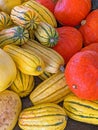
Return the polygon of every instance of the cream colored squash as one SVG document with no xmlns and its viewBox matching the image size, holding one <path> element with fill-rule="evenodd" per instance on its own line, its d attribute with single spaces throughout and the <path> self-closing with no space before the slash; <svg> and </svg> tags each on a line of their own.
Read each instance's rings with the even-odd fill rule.
<svg viewBox="0 0 98 130">
<path fill-rule="evenodd" d="M 0 49 L 0 92 L 6 89 L 11 85 L 14 80 L 15 80 L 17 71 L 16 66 L 13 60 L 12 59 L 4 50 Z"/>
</svg>

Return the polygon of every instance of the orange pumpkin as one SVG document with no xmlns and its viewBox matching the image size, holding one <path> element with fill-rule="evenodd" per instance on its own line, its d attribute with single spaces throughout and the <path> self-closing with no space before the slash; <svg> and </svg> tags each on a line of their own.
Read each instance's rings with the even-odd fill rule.
<svg viewBox="0 0 98 130">
<path fill-rule="evenodd" d="M 81 26 L 80 26 L 79 30 L 81 33 L 83 37 L 84 41 L 84 46 L 86 46 L 95 42 L 98 42 L 98 9 L 94 10 L 91 12 L 89 14 L 86 18 L 86 19 L 81 22 Z"/>
<path fill-rule="evenodd" d="M 82 99 L 91 100 L 98 100 L 98 53 L 94 51 L 82 51 L 84 52 L 79 52 L 77 53 L 71 58 L 66 66 L 65 71 L 65 75 L 66 81 L 71 91 L 80 98 Z"/>
<path fill-rule="evenodd" d="M 54 12 L 54 14 L 56 18 L 58 21 L 59 22 L 64 25 L 76 26 L 76 25 L 80 24 L 81 20 L 82 20 L 87 16 L 91 9 L 91 0 L 58 0 L 55 7 Z"/>
<path fill-rule="evenodd" d="M 70 58 L 77 52 L 81 50 L 83 42 L 81 41 L 83 41 L 81 33 L 74 27 L 67 26 L 63 26 L 55 29 L 57 30 L 57 31 L 59 35 L 59 38 L 57 44 L 52 48 L 59 53 L 60 54 L 61 54 L 65 61 L 66 64 Z"/>
</svg>

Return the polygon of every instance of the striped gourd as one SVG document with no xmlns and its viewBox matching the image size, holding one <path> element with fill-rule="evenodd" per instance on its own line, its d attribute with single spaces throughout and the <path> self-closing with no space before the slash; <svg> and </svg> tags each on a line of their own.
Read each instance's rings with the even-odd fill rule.
<svg viewBox="0 0 98 130">
<path fill-rule="evenodd" d="M 27 29 L 28 30 L 35 30 L 39 24 L 41 20 L 40 19 L 38 13 L 36 12 L 32 9 L 22 5 L 18 5 L 20 6 L 16 6 L 12 9 L 11 14 L 11 18 L 14 23 L 23 27 Z"/>
<path fill-rule="evenodd" d="M 66 83 L 64 73 L 60 72 L 57 72 L 57 73 L 53 75 L 39 84 L 31 93 L 29 97 L 31 101 L 34 105 L 44 103 L 50 102 L 53 103 L 58 103 L 64 100 L 65 96 L 69 93 L 70 93 L 70 91 Z"/>
<path fill-rule="evenodd" d="M 5 46 L 5 45 L 12 44 L 17 45 L 21 45 L 28 41 L 29 37 L 29 35 L 28 30 L 27 30 L 20 26 L 15 26 L 7 29 L 3 29 L 5 30 L 0 31 L 0 46 L 1 48 Z"/>
<path fill-rule="evenodd" d="M 64 130 L 65 126 L 66 128 L 67 121 L 67 117 L 65 112 L 63 108 L 56 104 L 52 103 L 44 103 L 46 104 L 42 104 L 34 106 L 33 106 L 26 108 L 23 110 L 21 112 L 19 116 L 18 124 L 21 129 L 26 130 Z"/>
<path fill-rule="evenodd" d="M 46 71 L 44 71 L 41 75 L 37 76 L 42 80 L 45 80 L 53 75 L 53 73 L 50 73 Z"/>
<path fill-rule="evenodd" d="M 72 93 L 71 93 L 67 95 L 64 100 L 64 104 L 63 105 L 66 112 L 68 116 L 74 120 L 90 124 L 98 125 L 98 101 L 94 101 L 84 100 L 79 98 Z"/>
<path fill-rule="evenodd" d="M 7 28 L 11 27 L 13 24 L 10 17 L 7 13 L 3 12 L 0 12 L 0 31 Z"/>
<path fill-rule="evenodd" d="M 44 71 L 46 71 L 50 73 L 56 73 L 60 70 L 63 71 L 64 69 L 64 60 L 62 56 L 54 50 L 51 48 L 46 47 L 40 44 L 36 41 L 35 40 L 31 40 L 30 42 L 30 39 L 27 43 L 22 46 L 22 48 L 24 48 L 32 51 L 36 53 L 41 57 L 42 57 L 43 61 L 44 61 L 46 66 L 45 67 Z"/>
<path fill-rule="evenodd" d="M 29 75 L 22 73 L 18 68 L 16 78 L 15 79 L 12 84 L 11 83 L 10 89 L 17 93 L 20 97 L 24 97 L 28 96 L 33 89 L 34 87 L 34 77 L 31 75 Z"/>
<path fill-rule="evenodd" d="M 41 58 L 36 54 L 33 52 L 26 49 L 24 49 L 18 46 L 14 45 L 6 45 L 3 49 L 11 56 L 16 64 L 16 65 L 19 70 L 25 74 L 32 75 L 36 76 L 42 74 L 40 73 L 44 73 L 43 72 L 45 65 L 42 59 L 43 58 Z"/>
<path fill-rule="evenodd" d="M 46 7 L 34 0 L 30 0 L 24 3 L 23 4 L 23 5 L 28 7 L 32 9 L 39 14 L 39 16 L 41 20 L 41 21 L 46 22 L 53 26 L 53 27 L 57 27 L 57 23 L 55 18 L 51 11 L 46 8 Z"/>
<path fill-rule="evenodd" d="M 39 24 L 37 29 L 35 30 L 34 34 L 38 40 L 41 44 L 48 47 L 52 47 L 56 45 L 58 41 L 58 36 L 59 38 L 58 33 L 54 27 L 53 27 L 49 24 L 45 22 L 40 22 L 40 24 Z"/>
</svg>

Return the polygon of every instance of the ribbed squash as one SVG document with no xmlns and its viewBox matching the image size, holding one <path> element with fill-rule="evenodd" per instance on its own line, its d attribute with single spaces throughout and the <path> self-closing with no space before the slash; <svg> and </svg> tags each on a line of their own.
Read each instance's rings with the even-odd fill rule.
<svg viewBox="0 0 98 130">
<path fill-rule="evenodd" d="M 52 76 L 53 74 L 46 71 L 45 71 L 40 75 L 38 76 L 41 80 L 45 80 Z"/>
<path fill-rule="evenodd" d="M 64 130 L 65 126 L 66 128 L 67 121 L 66 114 L 63 108 L 58 105 L 57 105 L 53 103 L 45 103 L 47 104 L 42 104 L 34 106 L 27 108 L 24 109 L 20 114 L 18 122 L 19 127 L 24 130 Z"/>
<path fill-rule="evenodd" d="M 32 75 L 36 76 L 42 74 L 40 73 L 44 73 L 43 72 L 45 65 L 42 59 L 42 57 L 41 59 L 38 55 L 31 51 L 29 51 L 26 49 L 24 49 L 18 46 L 14 45 L 6 45 L 3 49 L 11 56 L 16 64 L 17 68 L 22 72 L 25 74 Z"/>
<path fill-rule="evenodd" d="M 36 29 L 34 33 L 39 42 L 43 45 L 49 47 L 53 47 L 57 44 L 58 40 L 58 33 L 54 27 L 53 27 L 49 24 L 45 22 L 40 22 L 40 24 L 39 24 L 37 29 Z"/>
<path fill-rule="evenodd" d="M 57 27 L 57 23 L 55 18 L 51 11 L 49 10 L 44 6 L 38 3 L 38 2 L 34 0 L 30 0 L 24 3 L 23 4 L 23 5 L 28 7 L 32 9 L 39 14 L 39 19 L 40 17 L 41 21 L 46 22 L 53 26 L 53 27 Z"/>
<path fill-rule="evenodd" d="M 29 35 L 28 30 L 27 30 L 24 28 L 20 26 L 16 26 L 14 27 L 10 27 L 12 28 L 5 29 L 1 31 L 0 32 L 0 46 L 1 48 L 5 46 L 5 45 L 12 44 L 17 45 L 21 45 L 28 41 L 29 37 Z"/>
<path fill-rule="evenodd" d="M 19 69 L 17 72 L 17 73 L 16 77 L 13 83 L 11 84 L 10 89 L 17 93 L 20 97 L 24 97 L 28 96 L 34 87 L 34 83 L 35 85 L 34 81 L 34 77 L 33 76 L 22 73 Z"/>
<path fill-rule="evenodd" d="M 59 70 L 64 71 L 64 60 L 61 55 L 54 50 L 50 48 L 46 47 L 42 45 L 36 41 L 35 40 L 31 40 L 30 42 L 30 39 L 27 43 L 22 46 L 22 48 L 28 49 L 30 52 L 30 49 L 33 53 L 34 52 L 41 57 L 42 57 L 42 58 L 45 63 L 45 67 L 44 71 L 46 71 L 50 73 L 57 73 Z"/>
<path fill-rule="evenodd" d="M 68 116 L 74 120 L 81 122 L 87 123 L 91 124 L 98 125 L 98 101 L 94 101 L 84 100 L 79 98 L 72 93 L 71 93 L 67 95 L 64 100 L 64 108 Z"/>
<path fill-rule="evenodd" d="M 13 25 L 12 21 L 10 17 L 7 13 L 3 12 L 0 12 L 0 31 L 7 28 L 11 27 Z"/>
<path fill-rule="evenodd" d="M 31 102 L 35 105 L 38 104 L 50 102 L 53 103 L 58 103 L 64 100 L 65 96 L 69 93 L 70 93 L 70 91 L 67 85 L 65 80 L 64 73 L 60 72 L 57 73 L 53 75 L 49 78 L 45 80 L 41 83 L 31 92 L 30 97 Z"/>
<path fill-rule="evenodd" d="M 8 88 L 13 82 L 15 80 L 17 71 L 16 66 L 13 60 L 4 50 L 0 49 L 0 92 Z"/>
<path fill-rule="evenodd" d="M 40 19 L 38 13 L 33 10 L 33 9 L 26 7 L 22 5 L 18 6 L 16 6 L 12 9 L 11 14 L 11 18 L 15 24 L 19 25 L 27 29 L 28 30 L 35 30 L 39 24 L 41 20 Z"/>
</svg>

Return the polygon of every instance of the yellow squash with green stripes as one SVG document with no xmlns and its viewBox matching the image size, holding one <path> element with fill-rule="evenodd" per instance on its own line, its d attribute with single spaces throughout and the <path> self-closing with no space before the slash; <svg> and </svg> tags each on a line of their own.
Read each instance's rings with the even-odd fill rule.
<svg viewBox="0 0 98 130">
<path fill-rule="evenodd" d="M 37 29 L 36 29 L 34 33 L 39 42 L 43 45 L 49 47 L 53 47 L 57 44 L 58 40 L 58 36 L 59 38 L 58 33 L 54 27 L 53 27 L 49 24 L 45 22 L 40 22 L 40 24 L 39 24 Z"/>
<path fill-rule="evenodd" d="M 35 82 L 34 81 L 34 76 L 25 74 L 23 73 L 18 69 L 17 70 L 17 74 L 15 79 L 12 84 L 11 83 L 10 89 L 17 93 L 20 97 L 24 97 L 28 96 L 33 89 L 34 87 Z"/>
<path fill-rule="evenodd" d="M 70 91 L 66 83 L 64 73 L 62 72 L 57 72 L 57 73 L 53 75 L 47 79 L 45 80 L 41 83 L 31 92 L 30 97 L 31 102 L 35 105 L 38 104 L 50 102 L 53 103 L 58 103 L 64 100 L 65 96 L 69 93 L 70 93 Z"/>
<path fill-rule="evenodd" d="M 84 100 L 79 98 L 72 93 L 70 93 L 65 97 L 64 102 L 64 104 L 63 105 L 66 112 L 68 116 L 74 120 L 82 122 L 91 124 L 98 125 L 98 101 L 94 101 Z"/>
<path fill-rule="evenodd" d="M 18 46 L 14 45 L 6 45 L 3 49 L 11 56 L 16 64 L 17 68 L 22 72 L 25 74 L 37 76 L 41 74 L 42 73 L 43 73 L 45 65 L 44 62 L 41 57 L 40 57 L 36 54 L 33 52 L 26 49 L 24 49 Z"/>
<path fill-rule="evenodd" d="M 37 76 L 42 80 L 43 80 L 43 81 L 47 79 L 53 75 L 53 73 L 50 73 L 46 71 L 44 71 L 41 75 Z"/>
<path fill-rule="evenodd" d="M 22 46 L 22 48 L 28 49 L 30 51 L 34 52 L 41 57 L 42 57 L 42 58 L 45 63 L 45 67 L 44 71 L 46 71 L 50 73 L 56 73 L 60 70 L 63 71 L 64 69 L 64 60 L 62 56 L 54 50 L 52 48 L 48 48 L 48 47 L 42 45 L 35 40 L 29 40 L 27 43 Z"/>
<path fill-rule="evenodd" d="M 11 13 L 10 17 L 11 16 L 12 21 L 16 24 L 21 26 L 27 29 L 28 30 L 35 30 L 39 24 L 41 20 L 40 19 L 38 13 L 36 12 L 32 9 L 22 5 L 18 5 L 20 6 L 16 6 L 12 9 Z"/>
<path fill-rule="evenodd" d="M 1 11 L 0 14 L 0 31 L 7 28 L 11 27 L 13 24 L 13 23 L 10 17 L 7 13 Z"/>
<path fill-rule="evenodd" d="M 39 14 L 39 16 L 41 20 L 41 21 L 46 22 L 53 26 L 53 27 L 57 27 L 57 23 L 55 18 L 51 11 L 46 8 L 46 7 L 41 4 L 38 3 L 38 2 L 34 0 L 30 0 L 24 3 L 23 4 L 23 5 L 28 7 L 32 9 Z"/>
<path fill-rule="evenodd" d="M 6 29 L 2 29 L 4 30 L 0 31 L 0 47 L 2 48 L 6 45 L 11 44 L 18 45 L 22 45 L 26 42 L 27 42 L 29 38 L 29 34 L 28 30 L 27 30 L 24 28 L 20 26 L 16 26 Z"/>
<path fill-rule="evenodd" d="M 52 103 L 44 103 L 46 104 L 41 104 L 29 107 L 22 110 L 19 116 L 18 124 L 21 129 L 24 130 L 64 130 L 65 126 L 66 128 L 67 121 L 67 117 L 65 112 L 63 108 L 56 104 Z"/>
</svg>

